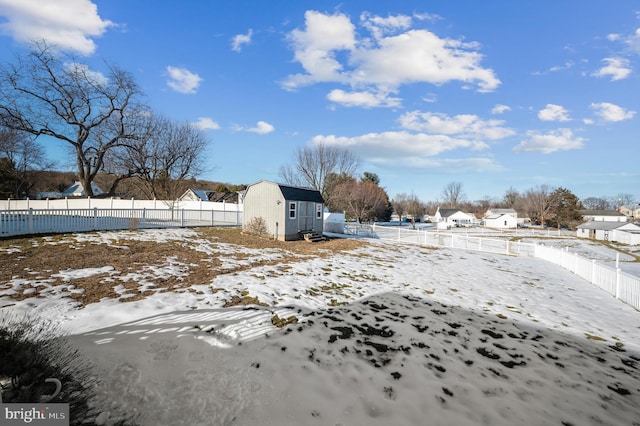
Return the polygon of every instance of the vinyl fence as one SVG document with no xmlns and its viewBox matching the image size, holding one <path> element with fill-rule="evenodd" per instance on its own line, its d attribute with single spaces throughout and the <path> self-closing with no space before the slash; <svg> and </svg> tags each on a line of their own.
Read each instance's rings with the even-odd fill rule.
<svg viewBox="0 0 640 426">
<path fill-rule="evenodd" d="M 428 230 L 414 230 L 398 227 L 355 224 L 347 223 L 344 228 L 345 234 L 358 235 L 368 237 L 423 245 L 480 251 L 498 254 L 533 257 L 545 260 L 560 266 L 579 276 L 640 311 L 640 278 L 624 272 L 617 268 L 613 268 L 599 263 L 594 260 L 585 258 L 575 253 L 571 253 L 566 250 L 530 243 L 515 242 L 503 239 L 476 236 L 450 232 L 440 232 Z"/>
<path fill-rule="evenodd" d="M 105 230 L 142 229 L 149 228 L 180 227 L 213 226 L 237 226 L 242 224 L 242 213 L 241 209 L 225 210 L 160 209 L 134 208 L 95 208 L 40 209 L 10 210 L 0 211 L 0 237 L 9 237 L 23 235 L 49 233 L 83 232 Z"/>
</svg>

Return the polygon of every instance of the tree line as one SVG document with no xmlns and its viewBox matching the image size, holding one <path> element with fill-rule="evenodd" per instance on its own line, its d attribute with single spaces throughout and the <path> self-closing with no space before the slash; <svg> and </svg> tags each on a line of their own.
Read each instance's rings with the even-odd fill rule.
<svg viewBox="0 0 640 426">
<path fill-rule="evenodd" d="M 359 160 L 346 149 L 321 144 L 297 149 L 292 164 L 281 166 L 279 174 L 282 182 L 290 185 L 310 187 L 320 191 L 330 211 L 344 211 L 350 219 L 358 221 L 388 221 L 395 214 L 400 222 L 404 219 L 414 223 L 427 215 L 434 215 L 437 208 L 457 209 L 482 217 L 489 208 L 511 208 L 517 211 L 520 217 L 529 217 L 534 225 L 573 228 L 582 221 L 581 209 L 613 210 L 622 205 L 635 206 L 635 198 L 630 194 L 620 194 L 610 197 L 591 197 L 581 200 L 567 188 L 541 185 L 520 192 L 512 187 L 508 188 L 501 198 L 484 197 L 480 200 L 468 201 L 461 182 L 451 182 L 444 186 L 438 199 L 430 201 L 422 201 L 414 194 L 400 193 L 391 198 L 380 184 L 380 178 L 376 173 L 365 172 L 358 176 Z"/>
</svg>

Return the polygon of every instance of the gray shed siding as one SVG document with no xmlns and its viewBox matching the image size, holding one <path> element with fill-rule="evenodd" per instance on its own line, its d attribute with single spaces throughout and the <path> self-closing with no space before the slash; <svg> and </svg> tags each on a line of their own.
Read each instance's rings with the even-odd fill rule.
<svg viewBox="0 0 640 426">
<path fill-rule="evenodd" d="M 269 234 L 280 240 L 299 240 L 299 231 L 313 231 L 323 234 L 323 200 L 317 191 L 299 188 L 289 187 L 266 181 L 262 181 L 248 187 L 244 200 L 243 220 L 246 225 L 255 217 L 261 217 L 265 220 L 267 228 Z"/>
</svg>

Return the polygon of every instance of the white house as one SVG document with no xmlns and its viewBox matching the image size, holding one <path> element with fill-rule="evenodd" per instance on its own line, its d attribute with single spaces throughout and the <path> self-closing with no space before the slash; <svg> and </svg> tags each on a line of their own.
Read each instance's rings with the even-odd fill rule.
<svg viewBox="0 0 640 426">
<path fill-rule="evenodd" d="M 640 219 L 640 206 L 637 208 L 633 209 L 625 206 L 621 206 L 617 211 L 624 215 L 628 218 L 628 221 L 631 221 Z"/>
<path fill-rule="evenodd" d="M 597 221 L 591 221 L 582 224 L 577 227 L 577 237 L 616 242 L 633 245 L 640 245 L 640 226 L 634 224 L 629 222 Z"/>
<path fill-rule="evenodd" d="M 445 229 L 451 227 L 471 227 L 476 221 L 475 217 L 460 210 L 456 209 L 441 209 L 438 207 L 436 212 L 432 219 L 433 222 L 437 223 L 437 229 Z"/>
<path fill-rule="evenodd" d="M 485 219 L 486 218 L 490 216 L 499 215 L 508 215 L 513 217 L 517 219 L 518 215 L 516 210 L 512 208 L 491 208 L 486 211 L 485 215 Z"/>
<path fill-rule="evenodd" d="M 512 215 L 507 213 L 501 214 L 493 214 L 484 218 L 484 225 L 485 227 L 501 229 L 513 229 L 517 228 L 518 223 L 518 219 Z"/>
<path fill-rule="evenodd" d="M 61 195 L 62 198 L 67 197 L 86 197 L 87 194 L 83 185 L 80 181 L 75 181 L 75 183 L 63 191 Z M 104 191 L 96 184 L 92 181 L 91 186 L 94 196 L 98 196 L 99 195 L 104 194 Z"/>
<path fill-rule="evenodd" d="M 614 210 L 581 210 L 580 213 L 582 215 L 585 222 L 596 221 L 621 222 L 627 222 L 627 217 L 623 214 Z"/>
</svg>

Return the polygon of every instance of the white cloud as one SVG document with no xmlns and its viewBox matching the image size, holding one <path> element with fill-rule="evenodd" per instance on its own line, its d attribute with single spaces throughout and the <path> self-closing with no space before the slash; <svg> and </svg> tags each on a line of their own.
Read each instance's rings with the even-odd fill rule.
<svg viewBox="0 0 640 426">
<path fill-rule="evenodd" d="M 262 121 L 258 121 L 258 122 L 255 127 L 246 129 L 246 131 L 261 134 L 267 134 L 272 132 L 276 129 L 275 128 L 274 126 L 266 122 Z"/>
<path fill-rule="evenodd" d="M 354 107 L 354 106 L 367 108 L 378 107 L 398 107 L 401 103 L 401 98 L 389 97 L 387 93 L 373 93 L 365 91 L 357 92 L 346 92 L 340 89 L 334 89 L 326 96 L 329 100 L 347 107 Z"/>
<path fill-rule="evenodd" d="M 523 141 L 513 149 L 514 151 L 529 152 L 540 152 L 544 154 L 552 153 L 557 151 L 579 149 L 583 147 L 584 139 L 580 137 L 574 136 L 570 129 L 562 128 L 545 134 L 541 134 L 533 131 L 528 132 L 528 139 Z"/>
<path fill-rule="evenodd" d="M 640 28 L 638 28 L 634 33 L 625 40 L 626 44 L 628 45 L 631 50 L 637 54 L 640 54 Z"/>
<path fill-rule="evenodd" d="M 511 111 L 511 107 L 501 104 L 497 104 L 493 107 L 491 111 L 492 114 L 502 114 L 506 112 Z"/>
<path fill-rule="evenodd" d="M 629 111 L 617 105 L 611 103 L 605 102 L 600 103 L 592 103 L 590 106 L 595 112 L 596 115 L 605 121 L 612 122 L 617 122 L 626 120 L 630 119 L 635 115 L 635 111 Z"/>
<path fill-rule="evenodd" d="M 354 27 L 347 16 L 342 14 L 327 15 L 314 11 L 306 11 L 305 16 L 306 27 L 304 31 L 296 29 L 291 32 L 288 37 L 292 43 L 295 51 L 295 60 L 299 62 L 307 73 L 289 76 L 283 87 L 291 89 L 317 82 L 330 81 L 341 81 L 345 79 L 341 76 L 342 66 L 335 58 L 335 52 L 342 50 L 349 50 L 355 48 L 355 36 Z"/>
<path fill-rule="evenodd" d="M 206 117 L 199 117 L 197 121 L 193 124 L 198 128 L 202 130 L 216 130 L 220 129 L 220 125 L 216 122 L 210 118 Z"/>
<path fill-rule="evenodd" d="M 369 30 L 375 39 L 381 39 L 384 35 L 398 32 L 400 30 L 405 30 L 411 27 L 412 19 L 410 16 L 402 15 L 389 16 L 385 18 L 369 14 L 368 12 L 363 12 L 360 17 L 363 26 Z"/>
<path fill-rule="evenodd" d="M 83 79 L 86 78 L 86 80 L 91 82 L 97 85 L 104 85 L 108 84 L 108 78 L 101 73 L 96 71 L 92 71 L 86 64 L 76 63 L 65 63 L 64 66 L 67 72 L 77 75 L 84 76 Z"/>
<path fill-rule="evenodd" d="M 232 42 L 232 50 L 236 52 L 240 52 L 242 49 L 243 45 L 252 43 L 251 42 L 253 32 L 252 29 L 249 29 L 247 34 L 239 34 L 233 37 Z"/>
<path fill-rule="evenodd" d="M 473 143 L 467 140 L 455 138 L 445 135 L 433 135 L 422 133 L 416 134 L 404 131 L 397 132 L 391 131 L 380 133 L 370 133 L 353 137 L 340 137 L 333 135 L 317 135 L 312 139 L 312 143 L 347 148 L 363 159 L 405 157 L 428 157 L 437 155 L 444 152 L 462 148 L 472 147 Z"/>
<path fill-rule="evenodd" d="M 482 120 L 478 116 L 469 114 L 462 114 L 451 117 L 444 114 L 414 111 L 403 114 L 399 119 L 402 127 L 409 130 L 428 132 L 434 134 L 457 135 L 464 138 L 499 140 L 516 134 L 513 130 L 503 126 L 505 121 L 499 120 Z"/>
<path fill-rule="evenodd" d="M 427 83 L 439 85 L 458 80 L 466 85 L 476 85 L 480 92 L 494 91 L 500 84 L 493 71 L 480 65 L 483 56 L 477 52 L 478 44 L 439 37 L 430 31 L 409 29 L 411 18 L 399 15 L 383 18 L 363 14 L 363 25 L 374 33 L 374 39 L 364 37 L 358 41 L 356 27 L 345 14 L 328 15 L 313 11 L 307 11 L 305 29 L 295 29 L 288 35 L 295 53 L 295 60 L 301 64 L 306 73 L 288 76 L 283 83 L 284 88 L 293 89 L 320 82 L 330 82 L 350 85 L 354 87 L 365 88 L 370 92 L 392 92 L 402 85 L 414 83 Z M 400 34 L 387 35 L 396 32 Z"/>
<path fill-rule="evenodd" d="M 194 94 L 201 83 L 202 79 L 198 74 L 193 73 L 185 68 L 180 68 L 168 66 L 167 71 L 169 75 L 169 79 L 167 85 L 174 90 L 180 93 L 189 94 Z"/>
<path fill-rule="evenodd" d="M 503 168 L 491 158 L 478 157 L 449 159 L 438 157 L 438 155 L 461 149 L 474 149 L 479 146 L 475 142 L 446 135 L 432 135 L 424 133 L 412 133 L 404 131 L 392 131 L 380 133 L 371 133 L 353 137 L 341 137 L 333 135 L 317 135 L 311 140 L 311 144 L 321 144 L 339 147 L 348 149 L 363 160 L 383 166 L 409 168 L 424 168 L 437 169 L 445 171 L 467 171 L 471 172 L 488 171 L 499 171 Z"/>
<path fill-rule="evenodd" d="M 92 38 L 101 36 L 108 28 L 114 26 L 113 22 L 101 18 L 98 14 L 97 6 L 89 0 L 59 0 L 55 1 L 29 0 L 0 0 L 4 22 L 0 23 L 0 33 L 7 35 L 22 43 L 28 43 L 34 40 L 46 40 L 49 44 L 65 50 L 72 50 L 84 55 L 90 55 L 95 51 L 96 46 Z"/>
<path fill-rule="evenodd" d="M 543 121 L 559 121 L 561 122 L 570 121 L 569 115 L 567 110 L 563 107 L 559 105 L 551 104 L 547 104 L 546 107 L 538 112 L 538 118 Z"/>
<path fill-rule="evenodd" d="M 610 58 L 605 58 L 601 61 L 608 64 L 592 74 L 593 76 L 600 77 L 606 77 L 610 76 L 612 81 L 620 80 L 624 79 L 629 76 L 631 72 L 630 63 L 628 59 L 617 57 Z"/>
</svg>

